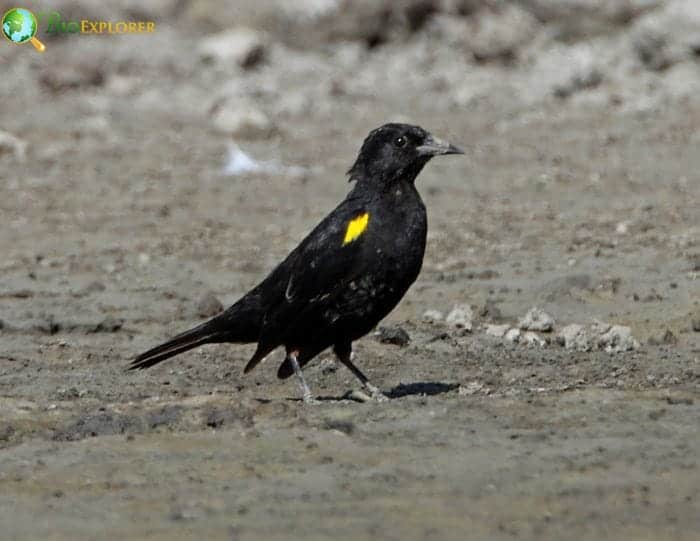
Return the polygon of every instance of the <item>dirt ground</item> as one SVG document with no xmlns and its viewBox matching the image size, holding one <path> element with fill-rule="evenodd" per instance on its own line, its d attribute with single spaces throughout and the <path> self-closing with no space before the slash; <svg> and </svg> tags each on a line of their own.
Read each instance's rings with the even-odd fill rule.
<svg viewBox="0 0 700 541">
<path fill-rule="evenodd" d="M 367 50 L 353 43 L 285 46 L 268 24 L 267 56 L 261 65 L 240 67 L 200 59 L 199 35 L 221 30 L 193 3 L 190 9 L 163 18 L 154 36 L 46 36 L 47 52 L 42 55 L 0 42 L 0 130 L 15 137 L 0 144 L 0 521 L 2 539 L 460 539 L 695 540 L 700 534 L 700 290 L 700 99 L 664 92 L 669 73 L 634 72 L 623 89 L 607 81 L 569 97 L 556 92 L 534 101 L 500 89 L 528 67 L 481 65 L 440 57 L 472 78 L 492 79 L 493 91 L 466 104 L 454 100 L 451 73 L 428 70 L 422 87 L 417 74 L 398 76 L 432 42 L 438 52 L 454 50 L 425 29 Z M 414 122 L 466 149 L 466 155 L 432 161 L 417 180 L 431 220 L 424 271 L 398 308 L 381 325 L 406 330 L 411 342 L 399 347 L 371 334 L 356 344 L 357 364 L 392 398 L 386 403 L 360 403 L 346 398 L 358 383 L 326 353 L 305 370 L 320 405 L 303 405 L 295 382 L 275 379 L 280 351 L 245 378 L 241 373 L 253 346 L 207 346 L 140 374 L 124 371 L 132 356 L 201 321 L 201 299 L 210 291 L 227 306 L 260 280 L 349 190 L 344 174 L 369 129 L 395 119 Z M 567 350 L 555 336 L 567 324 L 596 321 L 628 326 L 639 348 L 619 353 Z M 544 309 L 557 320 L 542 346 L 511 342 L 486 333 L 487 324 L 514 325 L 533 305 Z M 226 135 L 227 122 L 211 120 L 241 94 L 272 120 L 265 133 Z M 232 139 L 255 159 L 280 165 L 277 171 L 230 175 L 223 172 Z M 457 304 L 469 304 L 475 313 L 472 332 L 424 319 L 427 309 L 447 313 Z M 112 17 L 146 19 L 154 13 L 123 10 Z M 645 101 L 626 106 L 636 84 Z"/>
</svg>

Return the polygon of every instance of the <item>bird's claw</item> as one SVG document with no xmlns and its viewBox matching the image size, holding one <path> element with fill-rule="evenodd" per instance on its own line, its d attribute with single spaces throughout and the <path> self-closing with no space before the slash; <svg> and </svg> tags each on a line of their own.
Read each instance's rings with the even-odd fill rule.
<svg viewBox="0 0 700 541">
<path fill-rule="evenodd" d="M 386 395 L 379 389 L 375 387 L 376 388 L 370 389 L 369 388 L 371 398 L 377 402 L 381 403 L 389 401 L 389 397 Z"/>
<path fill-rule="evenodd" d="M 390 399 L 377 387 L 368 382 L 364 385 L 369 392 L 372 399 L 378 402 L 386 402 Z"/>
<path fill-rule="evenodd" d="M 347 398 L 360 402 L 366 403 L 371 401 L 380 402 L 378 403 L 386 402 L 390 399 L 377 388 L 375 387 L 365 387 L 365 391 L 358 390 L 354 390 L 347 393 Z"/>
<path fill-rule="evenodd" d="M 302 399 L 304 404 L 309 405 L 317 405 L 321 403 L 318 399 L 314 398 L 312 394 L 310 393 L 305 393 Z"/>
</svg>

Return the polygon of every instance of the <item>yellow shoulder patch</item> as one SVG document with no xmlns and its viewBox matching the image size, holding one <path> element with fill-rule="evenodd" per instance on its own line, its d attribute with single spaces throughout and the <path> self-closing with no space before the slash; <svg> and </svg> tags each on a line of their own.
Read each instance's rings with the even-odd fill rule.
<svg viewBox="0 0 700 541">
<path fill-rule="evenodd" d="M 368 225 L 369 219 L 369 213 L 366 212 L 353 219 L 348 223 L 343 242 L 343 246 L 354 241 L 364 233 Z"/>
</svg>

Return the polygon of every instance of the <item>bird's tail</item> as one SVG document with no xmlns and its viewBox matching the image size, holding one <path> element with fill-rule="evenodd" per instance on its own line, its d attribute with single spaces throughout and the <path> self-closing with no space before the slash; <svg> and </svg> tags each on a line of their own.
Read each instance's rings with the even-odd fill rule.
<svg viewBox="0 0 700 541">
<path fill-rule="evenodd" d="M 137 356 L 129 366 L 129 370 L 140 369 L 146 369 L 167 359 L 201 345 L 223 341 L 223 334 L 220 330 L 212 329 L 212 320 L 178 335 L 172 339 Z"/>
<path fill-rule="evenodd" d="M 247 343 L 257 341 L 260 327 L 260 311 L 256 303 L 245 297 L 226 311 L 210 320 L 194 328 L 181 333 L 170 340 L 137 356 L 129 366 L 129 370 L 148 368 L 174 356 L 204 344 L 228 342 L 235 343 Z"/>
</svg>

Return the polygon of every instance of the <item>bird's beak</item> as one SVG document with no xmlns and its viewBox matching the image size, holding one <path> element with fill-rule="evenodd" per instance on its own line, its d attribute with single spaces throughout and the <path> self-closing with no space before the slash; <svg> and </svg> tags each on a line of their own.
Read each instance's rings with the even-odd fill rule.
<svg viewBox="0 0 700 541">
<path fill-rule="evenodd" d="M 431 156 L 453 154 L 464 154 L 464 151 L 457 147 L 449 143 L 431 135 L 429 135 L 422 145 L 418 146 L 417 149 L 419 155 L 426 156 Z"/>
</svg>

